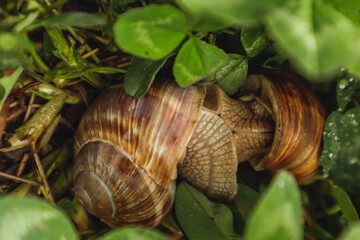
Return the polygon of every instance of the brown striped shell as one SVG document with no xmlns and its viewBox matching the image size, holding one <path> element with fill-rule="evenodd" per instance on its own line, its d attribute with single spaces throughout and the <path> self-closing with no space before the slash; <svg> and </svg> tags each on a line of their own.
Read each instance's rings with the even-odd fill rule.
<svg viewBox="0 0 360 240">
<path fill-rule="evenodd" d="M 324 116 L 323 108 L 311 93 L 294 79 L 280 74 L 274 76 L 269 73 L 269 79 L 260 74 L 250 77 L 244 89 L 253 93 L 244 95 L 238 100 L 231 99 L 213 83 L 181 88 L 170 82 L 155 83 L 144 97 L 136 99 L 126 94 L 121 85 L 112 87 L 98 98 L 83 116 L 75 137 L 75 158 L 74 191 L 77 198 L 89 212 L 98 217 L 111 226 L 117 226 L 125 224 L 140 224 L 150 226 L 156 226 L 171 208 L 175 192 L 175 181 L 178 169 L 180 176 L 210 197 L 220 199 L 231 200 L 237 192 L 236 174 L 238 162 L 249 160 L 256 170 L 269 169 L 273 171 L 284 167 L 293 173 L 300 183 L 308 181 L 317 171 L 317 158 L 319 154 Z"/>
<path fill-rule="evenodd" d="M 155 84 L 143 98 L 137 99 L 131 97 L 119 86 L 112 87 L 105 93 L 90 107 L 81 120 L 75 138 L 74 155 L 75 153 L 74 191 L 77 198 L 85 207 L 88 211 L 112 226 L 127 224 L 140 224 L 150 226 L 156 226 L 166 214 L 172 205 L 175 192 L 175 181 L 177 174 L 177 163 L 184 157 L 185 151 L 199 116 L 205 92 L 203 88 L 191 87 L 183 89 L 167 82 L 166 84 Z"/>
<path fill-rule="evenodd" d="M 256 171 L 266 169 L 275 172 L 280 169 L 286 169 L 292 173 L 300 184 L 309 182 L 316 174 L 318 170 L 318 165 L 317 161 L 321 152 L 321 142 L 323 129 L 325 118 L 325 111 L 320 103 L 308 88 L 307 88 L 300 82 L 298 77 L 287 72 L 267 72 L 266 77 L 263 75 L 251 75 L 242 91 L 257 92 L 259 98 L 270 110 L 275 123 L 275 128 L 273 141 L 270 149 L 263 158 L 251 159 L 250 162 Z"/>
</svg>

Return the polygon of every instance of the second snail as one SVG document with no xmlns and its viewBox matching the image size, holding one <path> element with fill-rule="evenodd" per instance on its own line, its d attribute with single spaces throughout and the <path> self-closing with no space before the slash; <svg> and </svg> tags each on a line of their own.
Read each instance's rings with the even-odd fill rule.
<svg viewBox="0 0 360 240">
<path fill-rule="evenodd" d="M 237 168 L 239 162 L 249 161 L 255 170 L 267 170 L 273 173 L 280 169 L 285 169 L 292 173 L 300 184 L 312 181 L 318 170 L 317 160 L 320 154 L 321 140 L 325 114 L 321 105 L 309 89 L 304 86 L 298 76 L 289 73 L 270 71 L 265 74 L 255 74 L 250 76 L 241 90 L 242 94 L 238 99 L 229 98 L 219 87 L 211 83 L 204 83 L 182 89 L 172 81 L 156 81 L 144 97 L 137 99 L 127 95 L 122 85 L 113 86 L 101 95 L 90 107 L 84 115 L 79 125 L 75 138 L 74 154 L 75 158 L 74 191 L 79 202 L 91 213 L 112 227 L 130 224 L 139 224 L 149 226 L 157 226 L 172 207 L 176 188 L 175 181 L 178 175 L 209 197 L 223 201 L 230 201 L 237 194 Z"/>
</svg>

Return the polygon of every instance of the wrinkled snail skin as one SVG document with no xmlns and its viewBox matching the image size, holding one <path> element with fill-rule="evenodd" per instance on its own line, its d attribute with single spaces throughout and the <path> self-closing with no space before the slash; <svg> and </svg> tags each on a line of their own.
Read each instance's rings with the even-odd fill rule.
<svg viewBox="0 0 360 240">
<path fill-rule="evenodd" d="M 243 89 L 245 94 L 238 99 L 229 98 L 217 85 L 205 83 L 185 88 L 178 87 L 175 83 L 165 82 L 156 82 L 144 97 L 136 99 L 126 94 L 122 85 L 113 86 L 99 97 L 90 107 L 84 115 L 80 123 L 75 137 L 74 156 L 75 160 L 74 181 L 75 196 L 88 211 L 113 227 L 128 224 L 139 224 L 149 226 L 157 226 L 171 208 L 175 196 L 177 172 L 185 180 L 212 198 L 230 201 L 237 193 L 237 179 L 236 175 L 238 163 L 248 160 L 255 170 L 268 169 L 275 172 L 279 169 L 284 168 L 292 172 L 299 183 L 308 182 L 316 173 L 318 168 L 317 159 L 320 153 L 321 138 L 324 121 L 324 110 L 310 91 L 305 88 L 290 76 L 278 74 L 268 76 L 254 75 L 249 78 Z"/>
</svg>

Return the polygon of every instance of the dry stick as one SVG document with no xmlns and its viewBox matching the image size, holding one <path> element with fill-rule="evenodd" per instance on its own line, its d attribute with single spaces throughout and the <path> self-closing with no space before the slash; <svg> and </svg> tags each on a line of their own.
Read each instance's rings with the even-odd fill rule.
<svg viewBox="0 0 360 240">
<path fill-rule="evenodd" d="M 17 106 L 19 104 L 18 101 L 13 101 L 15 102 L 10 103 L 9 108 L 13 108 Z"/>
<path fill-rule="evenodd" d="M 32 106 L 33 103 L 35 98 L 35 94 L 33 93 L 32 92 L 28 105 L 25 115 L 23 122 L 24 123 L 28 120 L 31 112 Z"/>
<path fill-rule="evenodd" d="M 19 177 L 9 174 L 2 172 L 0 172 L 0 177 L 2 177 L 7 178 L 12 180 L 21 182 L 36 186 L 42 186 L 42 184 L 38 182 L 31 180 Z"/>
<path fill-rule="evenodd" d="M 68 84 L 67 86 L 70 86 L 75 85 L 83 81 L 83 79 L 80 79 L 76 80 Z"/>
<path fill-rule="evenodd" d="M 40 176 L 44 184 L 45 189 L 49 199 L 51 203 L 51 204 L 55 205 L 55 201 L 54 200 L 47 180 L 43 169 L 38 155 L 35 151 L 34 153 L 33 153 L 36 164 L 39 171 Z"/>
<path fill-rule="evenodd" d="M 111 56 L 107 58 L 101 60 L 100 63 L 108 62 L 108 61 L 118 58 L 118 56 L 114 56 L 116 55 L 112 56 Z"/>
<path fill-rule="evenodd" d="M 7 118 L 7 122 L 10 122 L 19 117 L 23 112 L 24 111 L 20 109 L 18 110 L 12 114 Z"/>
<path fill-rule="evenodd" d="M 17 170 L 16 176 L 20 176 L 23 172 L 26 165 L 27 161 L 28 160 L 30 155 L 29 153 L 25 153 L 23 156 L 21 161 Z"/>
<path fill-rule="evenodd" d="M 127 62 L 117 65 L 117 68 L 121 68 L 127 66 L 131 64 L 131 62 Z"/>
<path fill-rule="evenodd" d="M 31 107 L 34 108 L 39 108 L 43 106 L 42 104 L 32 104 Z"/>
<path fill-rule="evenodd" d="M 82 58 L 85 59 L 91 56 L 97 52 L 98 52 L 99 49 L 97 48 L 83 55 Z"/>
</svg>

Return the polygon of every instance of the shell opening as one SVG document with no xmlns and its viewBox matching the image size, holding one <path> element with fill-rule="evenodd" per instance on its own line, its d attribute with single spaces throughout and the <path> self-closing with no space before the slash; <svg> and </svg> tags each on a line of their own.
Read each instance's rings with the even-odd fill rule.
<svg viewBox="0 0 360 240">
<path fill-rule="evenodd" d="M 75 184 L 76 188 L 74 190 L 75 196 L 80 203 L 92 214 L 99 217 L 104 218 L 111 218 L 115 215 L 116 209 L 111 192 L 106 185 L 97 175 L 92 172 L 86 171 L 82 171 L 76 176 L 75 180 Z"/>
</svg>

